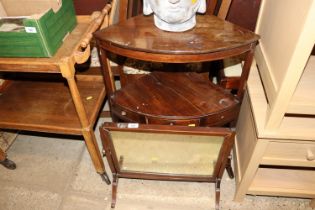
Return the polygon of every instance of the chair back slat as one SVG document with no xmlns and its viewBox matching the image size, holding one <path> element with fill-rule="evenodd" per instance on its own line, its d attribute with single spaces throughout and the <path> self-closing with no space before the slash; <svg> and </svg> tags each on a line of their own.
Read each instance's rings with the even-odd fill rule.
<svg viewBox="0 0 315 210">
<path fill-rule="evenodd" d="M 232 0 L 222 0 L 217 16 L 222 19 L 226 19 L 228 13 L 232 2 Z"/>
</svg>

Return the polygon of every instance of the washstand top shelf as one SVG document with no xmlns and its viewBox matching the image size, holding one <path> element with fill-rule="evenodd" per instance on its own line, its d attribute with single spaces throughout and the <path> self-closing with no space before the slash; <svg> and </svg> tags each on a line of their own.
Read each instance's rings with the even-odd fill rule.
<svg viewBox="0 0 315 210">
<path fill-rule="evenodd" d="M 128 20 L 99 31 L 94 34 L 102 47 L 114 53 L 133 58 L 138 59 L 151 61 L 176 63 L 197 62 L 221 59 L 240 54 L 247 51 L 250 47 L 252 43 L 256 43 L 260 39 L 258 35 L 248 30 L 226 21 L 222 20 L 215 16 L 203 15 L 197 15 L 197 26 L 191 30 L 184 32 L 168 32 L 160 30 L 154 25 L 153 17 L 140 15 L 129 19 Z"/>
</svg>

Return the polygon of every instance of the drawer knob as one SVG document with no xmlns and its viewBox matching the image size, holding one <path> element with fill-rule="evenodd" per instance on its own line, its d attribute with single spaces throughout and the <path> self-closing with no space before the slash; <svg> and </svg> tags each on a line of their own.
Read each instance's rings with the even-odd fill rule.
<svg viewBox="0 0 315 210">
<path fill-rule="evenodd" d="M 315 156 L 313 152 L 312 153 L 311 149 L 307 149 L 307 156 L 306 157 L 308 161 L 311 161 L 315 160 Z"/>
</svg>

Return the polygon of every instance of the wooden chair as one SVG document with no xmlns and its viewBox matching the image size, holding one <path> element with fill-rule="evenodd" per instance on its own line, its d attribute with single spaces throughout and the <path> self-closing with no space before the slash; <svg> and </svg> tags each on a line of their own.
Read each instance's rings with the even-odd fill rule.
<svg viewBox="0 0 315 210">
<path fill-rule="evenodd" d="M 222 87 L 226 89 L 237 89 L 239 85 L 239 82 L 241 73 L 241 69 L 242 67 L 240 65 L 241 61 L 237 58 L 231 58 L 220 61 L 217 61 L 210 64 L 208 64 L 208 68 L 211 68 L 210 76 L 211 80 L 213 80 Z M 232 0 L 221 0 L 223 1 L 215 0 L 207 0 L 208 7 L 206 13 L 212 15 L 216 15 L 222 19 L 226 19 L 228 15 L 232 2 Z"/>
<path fill-rule="evenodd" d="M 118 182 L 118 178 L 132 178 L 154 180 L 210 182 L 215 183 L 215 204 L 216 210 L 219 210 L 220 194 L 220 183 L 225 168 L 231 168 L 228 157 L 234 143 L 234 134 L 230 129 L 222 128 L 197 127 L 156 125 L 143 125 L 135 123 L 104 123 L 100 128 L 101 139 L 110 168 L 113 174 L 112 195 L 112 200 L 111 207 L 114 208 L 116 203 Z"/>
<path fill-rule="evenodd" d="M 255 30 L 256 21 L 258 16 L 261 0 L 223 0 L 220 9 L 217 13 L 218 16 L 231 22 L 253 31 Z M 235 57 L 237 58 L 223 60 L 222 62 L 216 63 L 215 68 L 219 69 L 211 76 L 216 77 L 218 84 L 222 87 L 226 89 L 237 90 L 239 86 L 240 78 L 242 71 L 242 57 Z M 209 14 L 215 14 L 218 0 L 209 0 Z"/>
<path fill-rule="evenodd" d="M 207 9 L 206 14 L 211 15 L 215 15 L 222 19 L 226 19 L 227 16 L 229 11 L 230 5 L 231 7 L 232 0 L 220 0 L 222 1 L 216 0 L 207 0 Z"/>
</svg>

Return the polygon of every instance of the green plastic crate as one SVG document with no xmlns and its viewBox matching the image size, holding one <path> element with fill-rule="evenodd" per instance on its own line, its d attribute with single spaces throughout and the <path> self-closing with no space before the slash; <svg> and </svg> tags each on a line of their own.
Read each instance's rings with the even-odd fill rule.
<svg viewBox="0 0 315 210">
<path fill-rule="evenodd" d="M 35 0 L 0 0 L 0 57 L 52 57 L 61 45 L 65 36 L 75 28 L 76 24 L 76 19 L 75 12 L 72 0 L 46 0 L 37 1 Z M 30 11 L 28 8 L 32 8 L 38 13 L 31 15 L 25 15 L 22 9 Z M 55 12 L 52 7 L 56 5 L 59 6 Z M 40 10 L 46 7 L 49 7 L 42 12 Z M 40 8 L 36 8 L 37 4 Z M 21 14 L 15 14 L 21 12 Z"/>
</svg>

